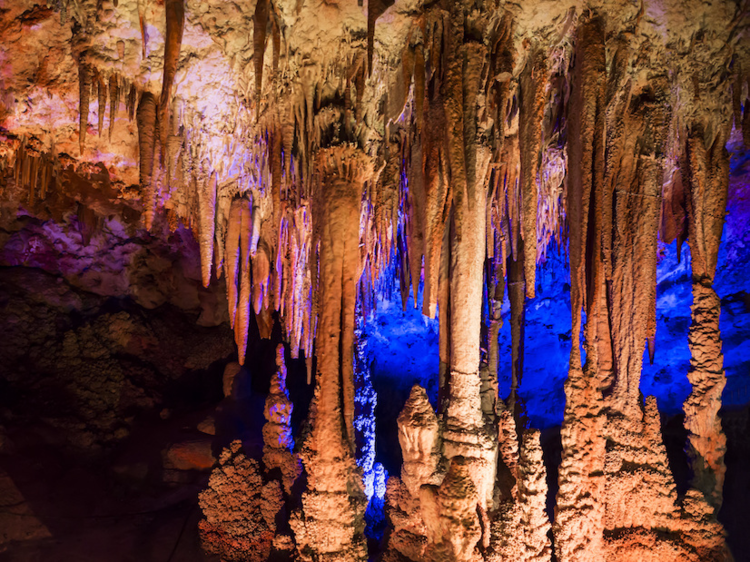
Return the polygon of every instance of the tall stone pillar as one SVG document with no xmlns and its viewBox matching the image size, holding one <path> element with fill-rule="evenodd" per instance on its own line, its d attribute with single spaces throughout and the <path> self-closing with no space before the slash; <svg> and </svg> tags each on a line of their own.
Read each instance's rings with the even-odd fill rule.
<svg viewBox="0 0 750 562">
<path fill-rule="evenodd" d="M 319 242 L 319 319 L 317 337 L 317 372 L 315 393 L 310 413 L 312 429 L 305 442 L 301 455 L 308 478 L 307 490 L 302 497 L 302 510 L 294 515 L 291 524 L 296 536 L 298 554 L 301 560 L 312 561 L 349 562 L 368 559 L 364 533 L 366 500 L 361 472 L 357 467 L 354 455 L 353 413 L 354 409 L 353 369 L 356 286 L 360 274 L 359 219 L 363 183 L 372 173 L 372 164 L 362 152 L 348 145 L 320 150 L 316 160 L 317 190 L 313 213 L 316 238 Z"/>
<path fill-rule="evenodd" d="M 726 381 L 723 365 L 722 345 L 719 324 L 721 302 L 713 287 L 727 199 L 729 172 L 729 155 L 725 147 L 726 133 L 718 134 L 711 145 L 706 146 L 703 128 L 696 126 L 689 134 L 687 149 L 690 172 L 690 190 L 688 203 L 691 256 L 693 303 L 691 307 L 692 322 L 689 330 L 688 341 L 691 354 L 691 361 L 688 376 L 693 390 L 684 404 L 685 426 L 689 433 L 688 451 L 694 475 L 693 485 L 702 492 L 717 514 L 722 502 L 722 493 L 725 471 L 724 456 L 726 449 L 726 440 L 718 414 L 721 404 L 721 397 Z"/>
</svg>

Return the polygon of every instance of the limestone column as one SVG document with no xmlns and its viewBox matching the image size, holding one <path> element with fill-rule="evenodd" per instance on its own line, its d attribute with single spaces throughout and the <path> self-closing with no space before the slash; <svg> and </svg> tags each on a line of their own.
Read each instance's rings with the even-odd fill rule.
<svg viewBox="0 0 750 562">
<path fill-rule="evenodd" d="M 598 356 L 596 343 L 596 313 L 600 300 L 587 293 L 587 251 L 592 190 L 600 189 L 603 182 L 604 110 L 606 78 L 604 24 L 601 18 L 594 17 L 581 23 L 576 33 L 576 57 L 571 79 L 572 87 L 568 118 L 568 182 L 567 205 L 570 229 L 570 249 L 572 340 L 569 375 L 565 385 L 566 403 L 561 433 L 563 451 L 560 469 L 554 528 L 556 557 L 562 562 L 594 562 L 602 559 L 603 507 L 600 500 L 604 487 L 603 473 L 605 450 L 603 434 L 604 419 L 601 386 L 598 382 Z M 581 366 L 580 339 L 582 319 L 581 310 L 585 305 L 587 309 L 586 342 L 586 366 Z M 600 269 L 595 294 L 600 295 L 602 277 Z"/>
<path fill-rule="evenodd" d="M 301 560 L 349 562 L 368 559 L 364 535 L 366 499 L 361 475 L 354 458 L 353 411 L 354 407 L 353 368 L 356 286 L 360 271 L 359 230 L 360 203 L 363 183 L 372 173 L 372 166 L 365 154 L 350 146 L 338 146 L 319 151 L 316 162 L 317 185 L 313 213 L 316 238 L 319 242 L 319 320 L 316 344 L 317 366 L 316 388 L 310 415 L 312 430 L 305 443 L 301 455 L 307 475 L 307 490 L 302 497 L 302 511 L 294 514 L 291 524 L 296 536 L 298 553 Z"/>
<path fill-rule="evenodd" d="M 480 146 L 477 140 L 476 96 L 481 83 L 480 74 L 484 57 L 483 46 L 476 43 L 463 43 L 463 3 L 457 2 L 451 6 L 446 73 L 445 109 L 447 128 L 448 155 L 450 164 L 453 199 L 453 220 L 451 236 L 449 296 L 450 302 L 450 355 L 449 359 L 448 404 L 445 414 L 444 455 L 449 459 L 466 457 L 465 469 L 471 475 L 481 507 L 485 509 L 492 500 L 497 446 L 496 431 L 486 427 L 481 405 L 479 364 L 480 360 L 481 319 L 486 230 L 486 195 L 484 187 L 484 177 L 488 167 L 489 151 Z"/>
<path fill-rule="evenodd" d="M 719 133 L 710 145 L 706 146 L 703 127 L 695 126 L 689 134 L 687 142 L 688 163 L 690 170 L 690 192 L 688 197 L 689 237 L 691 256 L 693 303 L 691 307 L 692 319 L 688 339 L 691 355 L 691 362 L 688 376 L 693 390 L 684 404 L 686 427 L 689 433 L 689 453 L 694 475 L 693 485 L 702 492 L 717 513 L 721 505 L 725 470 L 724 459 L 726 440 L 718 414 L 721 404 L 721 396 L 726 380 L 723 364 L 722 345 L 719 326 L 720 300 L 713 287 L 727 198 L 729 174 L 729 155 L 725 148 L 726 134 Z"/>
</svg>

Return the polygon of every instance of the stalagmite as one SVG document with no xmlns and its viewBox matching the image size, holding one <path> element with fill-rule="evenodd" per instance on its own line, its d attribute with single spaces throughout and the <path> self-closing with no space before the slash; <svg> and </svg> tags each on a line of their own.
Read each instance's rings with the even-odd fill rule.
<svg viewBox="0 0 750 562">
<path fill-rule="evenodd" d="M 157 130 L 157 110 L 155 97 L 149 92 L 144 92 L 141 97 L 137 111 L 138 138 L 139 146 L 140 185 L 144 210 L 144 226 L 149 231 L 153 222 L 156 202 L 153 181 L 154 153 Z"/>
<path fill-rule="evenodd" d="M 293 454 L 294 440 L 292 435 L 291 420 L 293 408 L 286 385 L 286 368 L 284 360 L 284 346 L 280 344 L 276 351 L 276 372 L 272 378 L 269 393 L 265 401 L 264 416 L 267 421 L 263 428 L 263 462 L 267 474 L 278 468 L 282 475 L 282 480 L 285 492 L 289 495 L 296 480 L 302 471 L 298 458 Z"/>
<path fill-rule="evenodd" d="M 512 473 L 515 484 L 512 498 L 505 497 L 498 516 L 493 525 L 493 534 L 488 555 L 484 558 L 489 562 L 523 561 L 534 562 L 550 562 L 552 552 L 551 545 L 548 535 L 551 526 L 545 510 L 547 489 L 546 476 L 541 446 L 539 441 L 540 433 L 536 430 L 528 430 L 524 432 L 519 454 L 515 432 L 501 439 L 501 443 L 513 445 L 517 448 L 512 453 L 504 452 L 503 457 L 505 464 L 513 467 Z M 506 419 L 512 424 L 509 414 Z"/>
<path fill-rule="evenodd" d="M 420 487 L 425 484 L 433 483 L 437 475 L 440 458 L 440 440 L 438 420 L 430 404 L 424 389 L 418 386 L 414 386 L 406 403 L 398 418 L 399 438 L 403 459 L 401 474 L 402 481 L 413 498 L 418 498 Z"/>
<path fill-rule="evenodd" d="M 276 526 L 275 516 L 281 508 L 283 498 L 277 481 L 265 482 L 258 461 L 249 458 L 243 453 L 241 441 L 235 440 L 220 454 L 218 466 L 212 471 L 207 488 L 199 495 L 199 502 L 205 518 L 198 522 L 203 549 L 225 560 L 246 560 L 252 562 L 262 562 L 269 559 L 272 549 Z"/>
<path fill-rule="evenodd" d="M 63 1 L 0 9 L 0 271 L 15 278 L 21 266 L 101 299 L 130 297 L 133 305 L 199 311 L 196 330 L 226 331 L 224 291 L 239 364 L 262 370 L 268 341 L 282 341 L 264 410 L 263 458 L 249 459 L 235 441 L 220 456 L 200 502 L 205 516 L 199 527 L 205 549 L 225 559 L 414 562 L 663 562 L 731 559 L 722 523 L 731 520 L 729 449 L 719 414 L 727 372 L 733 375 L 746 299 L 732 267 L 747 246 L 735 221 L 727 229 L 726 261 L 716 268 L 731 176 L 731 213 L 747 211 L 744 189 L 750 131 L 748 5 L 728 0 L 570 2 L 427 1 L 251 0 L 247 5 L 141 0 L 120 4 Z M 662 417 L 672 431 L 674 399 L 685 385 L 671 385 L 662 413 L 646 391 L 671 379 L 663 363 L 684 360 L 673 336 L 687 323 L 666 311 L 686 294 L 685 266 L 673 267 L 689 239 L 693 304 L 688 336 L 690 394 L 683 406 L 691 484 L 675 432 L 662 438 Z M 375 497 L 374 406 L 393 413 L 411 386 L 394 432 L 403 460 L 369 506 L 386 504 L 387 523 L 365 512 L 368 496 Z M 293 424 L 284 353 L 316 381 L 306 424 Z M 109 143 L 98 137 L 85 151 L 92 96 L 96 96 L 100 137 L 109 100 Z M 421 306 L 423 312 L 395 328 L 391 304 Z M 167 340 L 178 370 L 205 369 Z M 152 402 L 164 393 L 136 387 L 123 401 Z M 565 408 L 559 434 L 532 430 L 532 424 L 559 424 L 564 371 Z M 371 341 L 391 354 L 369 372 Z M 386 434 L 377 461 L 399 463 Z M 719 318 L 731 314 L 723 351 Z M 727 407 L 742 401 L 734 379 Z M 97 365 L 123 356 L 112 350 L 96 358 Z M 387 369 L 399 370 L 399 379 L 382 385 Z M 571 326 L 560 329 L 569 295 Z M 742 415 L 726 407 L 725 428 Z M 71 107 L 78 75 L 78 124 Z M 9 315 L 13 342 L 22 323 Z M 126 353 L 143 352 L 139 335 Z M 106 384 L 137 375 L 124 370 Z M 229 443 L 219 422 L 214 437 Z M 131 121 L 119 122 L 121 101 Z M 656 367 L 643 369 L 644 350 Z M 730 172 L 728 148 L 738 154 Z M 114 428 L 101 442 L 121 438 Z M 68 321 L 47 323 L 53 333 Z M 558 364 L 570 345 L 569 364 Z"/>
<path fill-rule="evenodd" d="M 167 150 L 167 140 L 169 133 L 169 109 L 171 101 L 171 91 L 178 65 L 184 25 L 184 0 L 165 0 L 166 28 L 162 87 L 159 104 L 160 139 L 162 154 L 162 159 L 166 158 Z"/>
<path fill-rule="evenodd" d="M 420 496 L 422 507 L 422 516 L 426 523 L 428 542 L 425 559 L 430 560 L 450 560 L 470 562 L 480 562 L 482 558 L 476 546 L 479 542 L 482 534 L 482 527 L 476 506 L 480 501 L 480 495 L 475 485 L 470 461 L 462 457 L 456 457 L 450 461 L 449 469 L 440 486 L 425 486 L 420 489 Z"/>
</svg>

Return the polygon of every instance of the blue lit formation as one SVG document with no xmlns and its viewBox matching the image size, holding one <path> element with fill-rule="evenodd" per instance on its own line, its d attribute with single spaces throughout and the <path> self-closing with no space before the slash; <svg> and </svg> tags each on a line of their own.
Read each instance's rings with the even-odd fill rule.
<svg viewBox="0 0 750 562">
<path fill-rule="evenodd" d="M 520 388 L 530 426 L 542 429 L 558 425 L 562 422 L 565 403 L 564 385 L 568 372 L 571 338 L 570 283 L 567 250 L 552 241 L 545 262 L 537 267 L 537 296 L 526 303 L 524 375 Z M 741 180 L 750 168 L 750 155 L 738 149 L 733 153 L 728 211 L 720 249 L 715 288 L 722 300 L 721 333 L 727 382 L 723 395 L 723 405 L 730 407 L 745 404 L 750 400 L 750 231 L 746 226 L 750 217 L 750 188 Z M 390 402 L 380 413 L 395 419 L 413 384 L 419 384 L 425 388 L 434 407 L 437 399 L 438 357 L 438 320 L 425 317 L 414 307 L 412 297 L 403 311 L 399 292 L 380 290 L 376 308 L 366 319 L 362 331 L 367 344 L 374 386 L 378 394 L 386 393 Z M 657 268 L 657 327 L 654 363 L 650 364 L 644 343 L 644 363 L 640 389 L 644 396 L 656 395 L 660 411 L 668 415 L 678 414 L 691 389 L 687 376 L 690 362 L 688 343 L 692 297 L 689 243 L 683 244 L 679 261 L 676 242 L 669 245 L 659 242 L 659 260 Z M 509 394 L 511 382 L 511 359 L 510 312 L 507 292 L 503 307 L 503 325 L 500 331 L 499 392 L 503 398 Z M 377 449 L 386 457 L 396 453 L 384 444 Z M 395 440 L 394 430 L 379 432 Z"/>
</svg>

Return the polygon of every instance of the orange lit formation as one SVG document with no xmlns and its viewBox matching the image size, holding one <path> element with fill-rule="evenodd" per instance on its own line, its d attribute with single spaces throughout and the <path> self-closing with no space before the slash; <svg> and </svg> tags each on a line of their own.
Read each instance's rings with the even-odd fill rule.
<svg viewBox="0 0 750 562">
<path fill-rule="evenodd" d="M 204 545 L 227 560 L 264 559 L 274 550 L 312 561 L 366 560 L 364 484 L 355 460 L 354 413 L 355 308 L 359 298 L 367 314 L 374 286 L 395 271 L 405 306 L 423 283 L 422 312 L 440 320 L 439 404 L 434 411 L 423 389 L 415 386 L 397 422 L 404 467 L 388 481 L 385 561 L 543 561 L 659 560 L 726 560 L 730 558 L 716 515 L 722 500 L 725 442 L 718 416 L 724 384 L 718 297 L 712 288 L 727 199 L 729 156 L 725 146 L 733 126 L 750 142 L 748 9 L 733 2 L 544 2 L 371 0 L 361 7 L 353 0 L 248 0 L 235 3 L 131 0 L 116 3 L 63 0 L 52 9 L 17 0 L 1 15 L 4 48 L 27 55 L 4 60 L 4 86 L 18 101 L 0 106 L 3 129 L 0 165 L 9 178 L 2 191 L 39 217 L 59 217 L 72 207 L 93 225 L 114 207 L 127 207 L 132 228 L 173 232 L 181 223 L 192 228 L 200 248 L 202 283 L 224 282 L 240 363 L 244 363 L 251 321 L 268 338 L 278 318 L 293 358 L 305 355 L 310 380 L 316 356 L 315 396 L 298 456 L 292 450 L 291 413 L 282 354 L 267 406 L 263 465 L 247 459 L 236 444 L 225 451 L 202 499 Z M 546 473 L 538 431 L 525 429 L 516 391 L 523 377 L 524 306 L 536 291 L 536 268 L 551 244 L 567 241 L 571 276 L 572 339 L 554 523 L 548 518 Z M 639 386 L 644 346 L 654 355 L 657 241 L 690 242 L 694 300 L 689 338 L 693 391 L 684 406 L 694 487 L 680 498 L 667 461 L 655 399 L 641 399 Z M 497 336 L 506 292 L 510 307 L 513 387 L 507 401 L 497 394 Z M 483 298 L 488 302 L 489 346 L 482 354 Z M 43 29 L 50 43 L 34 46 L 27 35 L 30 28 Z M 29 73 L 48 73 L 43 87 L 31 88 L 23 80 Z M 288 507 L 290 529 L 277 532 L 276 514 Z M 302 464 L 306 489 L 293 499 Z M 97 203 L 106 189 L 114 203 Z M 108 135 L 103 135 L 109 99 Z"/>
</svg>

